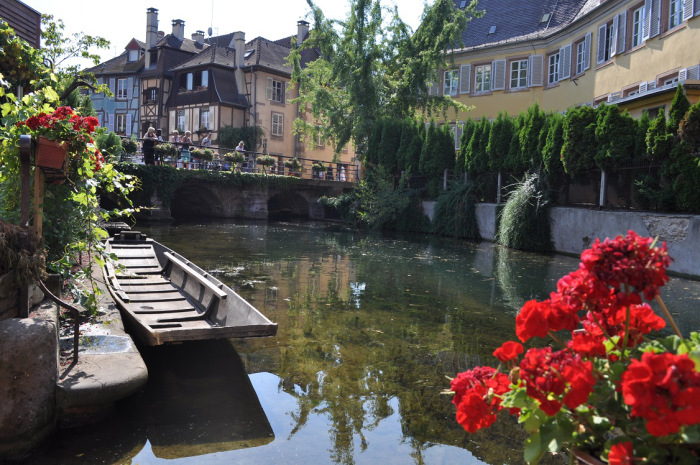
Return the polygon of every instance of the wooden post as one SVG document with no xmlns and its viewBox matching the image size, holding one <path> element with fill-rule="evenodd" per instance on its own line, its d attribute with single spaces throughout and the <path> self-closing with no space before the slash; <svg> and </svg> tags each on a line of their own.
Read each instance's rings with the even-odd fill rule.
<svg viewBox="0 0 700 465">
<path fill-rule="evenodd" d="M 44 174 L 40 167 L 35 167 L 34 186 L 34 204 L 33 225 L 39 237 L 42 237 L 43 226 L 42 228 L 43 220 L 43 206 L 45 186 Z"/>
<path fill-rule="evenodd" d="M 20 223 L 23 228 L 28 229 L 29 225 L 30 199 L 30 184 L 31 170 L 30 161 L 32 146 L 32 141 L 31 136 L 27 135 L 20 135 L 21 189 L 20 206 L 21 212 Z M 29 298 L 28 285 L 21 285 L 19 291 L 19 295 L 18 318 L 27 318 L 29 313 Z"/>
</svg>

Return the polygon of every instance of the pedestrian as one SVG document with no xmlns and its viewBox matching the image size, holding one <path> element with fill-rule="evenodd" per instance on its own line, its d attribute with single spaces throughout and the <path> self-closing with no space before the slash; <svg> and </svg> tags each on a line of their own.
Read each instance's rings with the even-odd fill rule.
<svg viewBox="0 0 700 465">
<path fill-rule="evenodd" d="M 185 131 L 185 135 L 180 141 L 181 146 L 181 150 L 180 155 L 183 162 L 183 167 L 189 168 L 190 156 L 190 144 L 192 143 L 191 138 L 191 131 Z"/>
<path fill-rule="evenodd" d="M 146 133 L 143 137 L 142 147 L 144 163 L 147 165 L 155 165 L 155 152 L 154 148 L 158 141 L 155 131 L 154 127 L 149 127 Z"/>
<path fill-rule="evenodd" d="M 201 144 L 202 147 L 210 147 L 212 142 L 211 141 L 211 133 L 207 133 L 205 137 L 202 139 Z"/>
</svg>

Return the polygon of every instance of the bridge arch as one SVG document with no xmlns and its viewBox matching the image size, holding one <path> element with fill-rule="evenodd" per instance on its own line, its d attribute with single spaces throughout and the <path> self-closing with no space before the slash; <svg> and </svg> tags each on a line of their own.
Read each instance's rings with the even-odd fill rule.
<svg viewBox="0 0 700 465">
<path fill-rule="evenodd" d="M 281 192 L 271 196 L 268 200 L 267 207 L 268 213 L 268 217 L 276 219 L 293 217 L 296 218 L 308 218 L 310 217 L 308 200 L 304 196 L 292 191 Z"/>
<path fill-rule="evenodd" d="M 170 208 L 173 217 L 192 216 L 226 217 L 224 208 L 218 196 L 203 183 L 189 183 L 183 185 L 175 190 Z"/>
</svg>

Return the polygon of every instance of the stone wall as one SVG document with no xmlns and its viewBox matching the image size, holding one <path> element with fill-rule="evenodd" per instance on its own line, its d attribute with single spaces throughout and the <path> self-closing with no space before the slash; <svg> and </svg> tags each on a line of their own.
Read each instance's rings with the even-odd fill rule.
<svg viewBox="0 0 700 465">
<path fill-rule="evenodd" d="M 553 243 L 557 252 L 578 255 L 597 238 L 603 239 L 626 234 L 630 229 L 642 236 L 659 237 L 659 241 L 665 241 L 671 256 L 674 260 L 669 270 L 673 272 L 700 279 L 700 216 L 696 215 L 602 210 L 560 207 L 553 207 L 550 213 Z M 476 211 L 480 233 L 484 240 L 493 240 L 496 232 L 496 204 L 477 204 Z"/>
</svg>

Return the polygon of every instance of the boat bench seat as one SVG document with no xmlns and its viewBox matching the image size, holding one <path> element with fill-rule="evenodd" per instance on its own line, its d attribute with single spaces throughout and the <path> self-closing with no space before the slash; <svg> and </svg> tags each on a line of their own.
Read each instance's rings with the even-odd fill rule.
<svg viewBox="0 0 700 465">
<path fill-rule="evenodd" d="M 208 317 L 217 308 L 221 301 L 227 299 L 227 293 L 218 286 L 207 279 L 207 274 L 199 271 L 191 267 L 188 262 L 177 257 L 173 254 L 169 252 L 164 252 L 164 256 L 167 261 L 164 268 L 165 274 L 173 285 L 179 288 L 193 300 L 196 302 L 203 312 L 198 317 L 167 318 L 167 321 L 185 321 L 195 319 L 203 319 Z"/>
</svg>

